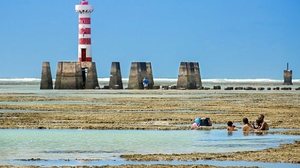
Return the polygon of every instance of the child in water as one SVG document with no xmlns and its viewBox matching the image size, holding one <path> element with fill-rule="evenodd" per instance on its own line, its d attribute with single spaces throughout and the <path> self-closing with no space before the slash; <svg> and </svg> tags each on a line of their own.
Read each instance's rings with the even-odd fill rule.
<svg viewBox="0 0 300 168">
<path fill-rule="evenodd" d="M 228 121 L 227 124 L 228 128 L 227 126 L 227 131 L 237 131 L 236 126 L 235 128 L 235 124 L 234 126 L 232 121 Z"/>
<path fill-rule="evenodd" d="M 242 128 L 243 132 L 248 132 L 253 131 L 253 127 L 249 122 L 248 118 L 243 118 L 243 124 L 244 124 Z"/>
</svg>

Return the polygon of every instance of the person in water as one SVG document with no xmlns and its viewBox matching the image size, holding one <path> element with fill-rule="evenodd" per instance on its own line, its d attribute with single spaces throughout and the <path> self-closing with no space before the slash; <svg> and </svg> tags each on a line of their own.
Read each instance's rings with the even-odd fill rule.
<svg viewBox="0 0 300 168">
<path fill-rule="evenodd" d="M 243 118 L 243 124 L 244 124 L 242 128 L 243 132 L 248 132 L 253 131 L 253 127 L 249 122 L 248 118 Z"/>
<path fill-rule="evenodd" d="M 236 126 L 232 124 L 234 123 L 232 121 L 228 121 L 227 124 L 227 131 L 237 131 Z"/>
<path fill-rule="evenodd" d="M 258 119 L 256 120 L 257 126 L 256 130 L 269 130 L 269 126 L 268 125 L 263 119 Z"/>
<path fill-rule="evenodd" d="M 255 127 L 253 127 L 257 130 L 269 130 L 269 126 L 268 125 L 264 120 L 264 116 L 265 115 L 261 114 L 260 115 L 256 121 L 257 126 Z"/>
</svg>

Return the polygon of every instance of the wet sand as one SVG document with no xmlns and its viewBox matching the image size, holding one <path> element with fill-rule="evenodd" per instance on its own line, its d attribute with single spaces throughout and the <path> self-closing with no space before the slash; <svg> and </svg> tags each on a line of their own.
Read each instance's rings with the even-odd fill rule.
<svg viewBox="0 0 300 168">
<path fill-rule="evenodd" d="M 63 95 L 40 94 L 12 93 L 8 94 L 0 93 L 0 128 L 61 129 L 129 129 L 188 130 L 195 117 L 210 117 L 214 126 L 202 129 L 223 129 L 229 119 L 235 123 L 241 123 L 242 117 L 248 117 L 250 121 L 254 121 L 262 112 L 271 128 L 293 128 L 300 129 L 300 93 L 295 91 L 263 92 L 223 91 L 196 91 L 170 90 L 166 91 L 158 90 L 136 91 L 124 90 L 122 91 L 98 91 L 89 96 L 84 96 L 81 94 L 71 96 Z M 233 158 L 236 160 L 247 160 L 273 162 L 281 162 L 300 163 L 300 148 L 299 141 L 291 146 L 283 146 L 278 150 L 273 149 L 256 152 L 224 154 L 192 154 L 180 155 L 176 154 L 170 155 L 152 155 L 146 156 L 142 155 L 126 156 L 123 157 L 132 160 L 146 159 L 163 160 L 183 160 L 188 158 L 199 159 L 206 159 L 229 160 Z M 288 134 L 300 134 L 300 130 L 292 130 Z M 284 152 L 279 157 L 275 157 L 279 152 Z"/>
<path fill-rule="evenodd" d="M 184 161 L 193 160 L 219 160 L 223 161 L 225 160 L 236 161 L 241 160 L 248 161 L 271 162 L 280 162 L 295 163 L 300 164 L 300 141 L 295 142 L 297 143 L 292 144 L 288 144 L 282 145 L 278 148 L 264 149 L 266 150 L 258 151 L 235 152 L 231 153 L 201 153 L 179 154 L 162 154 L 140 155 L 139 154 L 133 155 L 126 155 L 120 156 L 126 160 L 139 161 L 154 161 L 163 160 L 167 161 L 176 160 Z"/>
</svg>

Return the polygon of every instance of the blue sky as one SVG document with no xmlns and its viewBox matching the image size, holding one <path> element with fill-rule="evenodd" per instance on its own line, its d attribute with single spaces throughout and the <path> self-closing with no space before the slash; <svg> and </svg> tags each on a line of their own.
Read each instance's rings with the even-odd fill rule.
<svg viewBox="0 0 300 168">
<path fill-rule="evenodd" d="M 95 9 L 92 15 L 92 56 L 97 65 L 98 77 L 109 77 L 111 61 L 120 61 L 123 78 L 128 76 L 131 61 L 151 61 L 154 77 L 177 77 L 179 64 L 182 61 L 198 61 L 200 65 L 202 78 L 263 78 L 282 79 L 283 71 L 288 61 L 293 72 L 293 77 L 300 79 L 300 0 L 294 0 L 89 0 Z M 1 55 L 0 77 L 40 77 L 42 61 L 50 61 L 52 68 L 52 74 L 55 79 L 57 62 L 65 60 L 77 60 L 77 21 L 78 17 L 73 8 L 80 0 L 1 0 L 0 10 L 1 20 L 0 33 L 1 31 L 0 46 Z"/>
</svg>

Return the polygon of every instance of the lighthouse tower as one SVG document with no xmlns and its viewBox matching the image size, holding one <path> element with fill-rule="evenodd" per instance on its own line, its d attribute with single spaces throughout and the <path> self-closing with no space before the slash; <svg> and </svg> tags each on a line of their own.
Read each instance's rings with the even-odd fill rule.
<svg viewBox="0 0 300 168">
<path fill-rule="evenodd" d="M 90 5 L 89 4 L 88 0 L 81 0 L 80 4 L 75 6 L 75 9 L 76 11 L 79 15 L 79 20 L 78 18 L 79 23 L 78 40 L 78 61 L 81 62 L 92 62 L 91 47 L 91 16 L 90 16 L 93 11 L 93 7 Z"/>
<path fill-rule="evenodd" d="M 55 89 L 92 89 L 99 88 L 98 80 L 97 76 L 96 63 L 92 62 L 91 51 L 91 20 L 90 16 L 93 11 L 92 7 L 87 0 L 81 0 L 79 4 L 75 6 L 75 10 L 79 15 L 79 23 L 78 28 L 79 26 L 78 37 L 78 60 L 74 61 L 68 61 L 58 62 L 56 77 L 55 84 Z"/>
</svg>

